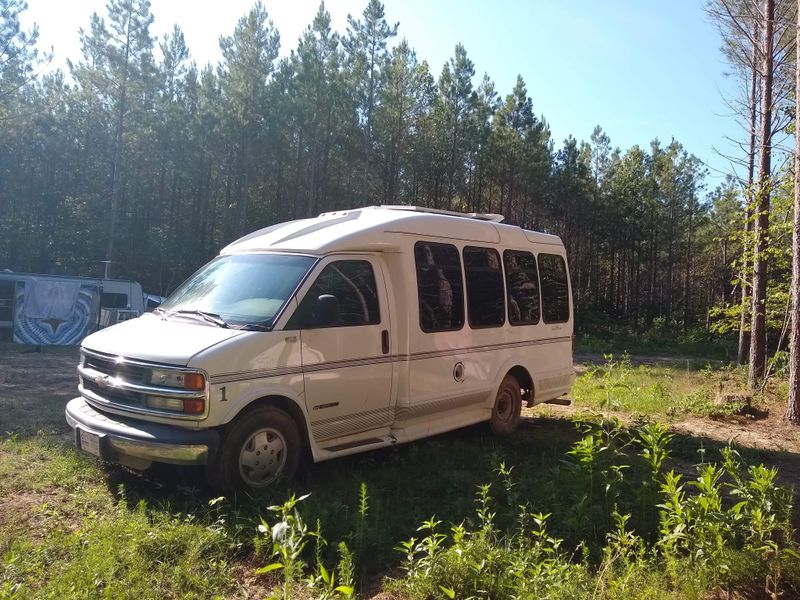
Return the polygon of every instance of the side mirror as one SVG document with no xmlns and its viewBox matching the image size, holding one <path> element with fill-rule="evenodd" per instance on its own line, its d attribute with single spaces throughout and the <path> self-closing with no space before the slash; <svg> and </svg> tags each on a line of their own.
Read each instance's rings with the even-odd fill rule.
<svg viewBox="0 0 800 600">
<path fill-rule="evenodd" d="M 335 325 L 339 323 L 340 315 L 340 307 L 338 297 L 328 294 L 323 294 L 318 297 L 315 314 L 315 326 L 320 327 L 325 327 Z"/>
</svg>

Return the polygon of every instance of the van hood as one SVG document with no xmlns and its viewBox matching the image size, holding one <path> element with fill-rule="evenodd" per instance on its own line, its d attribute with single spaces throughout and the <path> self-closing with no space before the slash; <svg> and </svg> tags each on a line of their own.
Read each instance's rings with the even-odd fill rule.
<svg viewBox="0 0 800 600">
<path fill-rule="evenodd" d="M 96 332 L 85 338 L 82 343 L 82 347 L 93 351 L 146 361 L 182 366 L 186 366 L 194 355 L 219 343 L 243 334 L 245 331 L 220 327 L 210 324 L 186 320 L 163 320 L 158 316 L 148 313 L 138 318 L 123 322 Z"/>
</svg>

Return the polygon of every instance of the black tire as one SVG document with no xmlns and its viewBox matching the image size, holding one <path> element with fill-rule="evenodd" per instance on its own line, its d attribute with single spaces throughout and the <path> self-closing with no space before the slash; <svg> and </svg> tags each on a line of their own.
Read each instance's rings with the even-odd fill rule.
<svg viewBox="0 0 800 600">
<path fill-rule="evenodd" d="M 494 434 L 503 436 L 507 436 L 513 433 L 517 428 L 520 422 L 521 416 L 521 391 L 520 386 L 516 378 L 511 375 L 506 375 L 503 380 L 498 390 L 494 405 L 492 409 L 491 416 L 489 423 L 491 429 Z"/>
<path fill-rule="evenodd" d="M 224 493 L 247 490 L 256 491 L 268 488 L 280 479 L 290 479 L 296 474 L 302 451 L 301 437 L 296 423 L 290 415 L 276 407 L 259 407 L 243 413 L 231 424 L 223 436 L 216 459 L 208 468 L 209 483 L 217 490 Z"/>
</svg>

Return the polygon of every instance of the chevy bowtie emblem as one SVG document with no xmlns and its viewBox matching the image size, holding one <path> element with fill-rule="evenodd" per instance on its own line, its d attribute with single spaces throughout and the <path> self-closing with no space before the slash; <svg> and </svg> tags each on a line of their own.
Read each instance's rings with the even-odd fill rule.
<svg viewBox="0 0 800 600">
<path fill-rule="evenodd" d="M 115 378 L 109 375 L 103 374 L 96 379 L 96 383 L 104 387 L 115 387 Z"/>
</svg>

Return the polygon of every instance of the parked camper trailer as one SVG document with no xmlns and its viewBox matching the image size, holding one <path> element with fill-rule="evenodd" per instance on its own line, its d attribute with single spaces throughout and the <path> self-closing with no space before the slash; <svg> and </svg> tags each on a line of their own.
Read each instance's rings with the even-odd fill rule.
<svg viewBox="0 0 800 600">
<path fill-rule="evenodd" d="M 497 434 L 512 434 L 519 422 L 522 401 L 532 405 L 557 398 L 569 391 L 574 379 L 572 360 L 573 308 L 564 246 L 558 237 L 503 224 L 496 215 L 468 215 L 408 207 L 368 207 L 270 226 L 232 243 L 178 288 L 156 312 L 93 334 L 82 343 L 79 396 L 69 402 L 65 412 L 79 449 L 142 470 L 154 462 L 206 465 L 210 480 L 221 489 L 260 488 L 295 472 L 305 451 L 317 461 L 407 442 L 486 420 Z"/>
<path fill-rule="evenodd" d="M 0 339 L 10 339 L 17 343 L 41 345 L 78 345 L 85 336 L 94 331 L 138 316 L 144 312 L 144 296 L 140 284 L 131 280 L 99 279 L 62 275 L 53 275 L 2 271 L 0 275 Z"/>
</svg>

